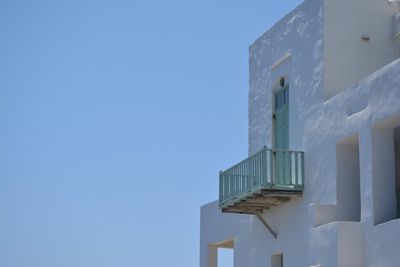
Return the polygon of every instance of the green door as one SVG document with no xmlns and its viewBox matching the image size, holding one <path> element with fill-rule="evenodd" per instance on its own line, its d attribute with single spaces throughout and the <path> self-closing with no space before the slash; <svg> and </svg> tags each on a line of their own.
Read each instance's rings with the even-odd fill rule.
<svg viewBox="0 0 400 267">
<path fill-rule="evenodd" d="M 274 138 L 275 158 L 275 179 L 277 184 L 290 184 L 290 179 L 288 171 L 290 165 L 289 160 L 288 147 L 289 149 L 289 131 L 288 133 L 289 125 L 289 87 L 281 82 L 281 87 L 274 92 L 274 102 L 275 100 L 273 119 L 274 117 Z"/>
</svg>

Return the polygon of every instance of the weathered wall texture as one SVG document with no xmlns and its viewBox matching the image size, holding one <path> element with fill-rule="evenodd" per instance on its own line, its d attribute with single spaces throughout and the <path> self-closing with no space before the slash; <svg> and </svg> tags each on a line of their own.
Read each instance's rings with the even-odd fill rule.
<svg viewBox="0 0 400 267">
<path fill-rule="evenodd" d="M 395 47 L 395 42 L 391 41 L 392 35 L 392 23 L 394 15 L 398 12 L 398 8 L 395 8 L 389 5 L 386 0 L 348 0 L 344 1 L 330 0 L 325 0 L 324 33 L 324 38 L 325 50 L 324 54 L 325 70 L 325 81 L 324 90 L 326 99 L 336 94 L 351 84 L 361 79 L 381 67 L 393 61 L 398 55 L 398 51 Z M 363 36 L 370 38 L 368 41 L 361 38 Z"/>
<path fill-rule="evenodd" d="M 254 154 L 265 145 L 272 147 L 272 89 L 282 75 L 288 78 L 289 84 L 289 146 L 291 150 L 305 151 L 305 190 L 302 197 L 265 211 L 263 216 L 278 234 L 278 239 L 274 239 L 257 218 L 249 215 L 222 214 L 216 202 L 203 206 L 201 212 L 201 267 L 215 267 L 215 262 L 207 262 L 216 247 L 223 242 L 234 240 L 234 267 L 268 267 L 271 263 L 271 254 L 284 253 L 284 267 L 314 266 L 335 267 L 389 267 L 400 266 L 400 221 L 396 214 L 395 129 L 400 126 L 400 60 L 394 61 L 353 84 L 334 92 L 331 97 L 326 99 L 326 66 L 331 64 L 324 53 L 326 40 L 324 27 L 327 4 L 331 0 L 308 0 L 290 13 L 254 42 L 250 49 L 249 134 L 249 155 Z M 384 53 L 382 61 L 375 63 L 381 65 L 388 61 L 391 55 Z M 365 3 L 372 5 L 379 0 L 369 0 Z M 369 64 L 363 71 L 371 73 Z M 351 82 L 349 79 L 337 88 Z M 380 3 L 375 7 L 381 8 Z"/>
<path fill-rule="evenodd" d="M 272 146 L 271 120 L 272 116 L 272 88 L 282 75 L 288 76 L 290 97 L 289 102 L 289 123 L 290 127 L 289 134 L 289 147 L 294 150 L 303 149 L 303 130 L 304 120 L 312 110 L 313 104 L 323 100 L 323 11 L 323 0 L 314 0 L 305 2 L 276 24 L 251 45 L 249 58 L 250 70 L 249 111 L 249 154 L 253 154 L 260 150 L 264 145 Z"/>
<path fill-rule="evenodd" d="M 360 174 L 361 217 L 363 250 L 362 266 L 400 266 L 400 246 L 396 245 L 396 240 L 400 240 L 400 220 L 395 220 L 395 185 L 393 160 L 394 154 L 393 138 L 393 129 L 400 125 L 400 75 L 400 61 L 398 60 L 372 74 L 316 107 L 315 113 L 307 119 L 305 137 L 307 192 L 309 194 L 311 203 L 334 204 L 340 202 L 336 199 L 337 193 L 337 171 L 335 167 L 335 148 L 336 144 L 355 134 L 359 134 Z M 311 258 L 322 262 L 324 258 L 313 252 L 319 251 L 318 247 L 323 247 L 320 237 L 312 237 L 309 243 L 317 245 L 314 249 L 310 249 Z M 375 135 L 376 131 L 392 132 L 392 135 Z M 318 227 L 316 231 L 326 228 L 329 224 Z M 333 217 L 330 221 L 334 221 L 338 219 Z M 390 144 L 385 148 L 382 144 Z M 321 213 L 327 211 L 322 209 Z"/>
</svg>

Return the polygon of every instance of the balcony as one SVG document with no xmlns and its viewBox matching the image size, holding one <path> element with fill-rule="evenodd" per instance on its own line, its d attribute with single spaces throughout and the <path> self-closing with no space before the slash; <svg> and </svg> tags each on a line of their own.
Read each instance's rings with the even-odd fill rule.
<svg viewBox="0 0 400 267">
<path fill-rule="evenodd" d="M 222 212 L 250 214 L 262 213 L 264 209 L 268 209 L 288 201 L 295 197 L 301 196 L 304 188 L 304 153 L 296 151 L 267 149 L 265 146 L 262 150 L 228 169 L 220 172 L 220 195 L 219 202 Z"/>
</svg>

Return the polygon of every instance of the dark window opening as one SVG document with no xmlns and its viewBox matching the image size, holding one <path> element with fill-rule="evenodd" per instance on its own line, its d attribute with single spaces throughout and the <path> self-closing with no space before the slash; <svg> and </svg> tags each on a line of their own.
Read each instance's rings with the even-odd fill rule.
<svg viewBox="0 0 400 267">
<path fill-rule="evenodd" d="M 283 254 L 274 254 L 276 255 L 272 255 L 271 260 L 271 267 L 283 267 Z"/>
<path fill-rule="evenodd" d="M 337 159 L 337 216 L 338 216 L 337 220 L 342 221 L 361 221 L 361 206 L 360 183 L 359 144 L 359 139 L 358 135 L 353 135 L 338 143 L 336 147 Z"/>
<path fill-rule="evenodd" d="M 378 123 L 372 128 L 372 174 L 373 204 L 374 224 L 376 225 L 400 218 L 400 127 L 398 126 L 400 122 L 400 118 L 392 119 Z"/>
</svg>

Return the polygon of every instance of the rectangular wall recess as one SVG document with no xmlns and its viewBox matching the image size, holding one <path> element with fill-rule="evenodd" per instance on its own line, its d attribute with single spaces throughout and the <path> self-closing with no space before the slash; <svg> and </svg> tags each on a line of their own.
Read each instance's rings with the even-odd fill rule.
<svg viewBox="0 0 400 267">
<path fill-rule="evenodd" d="M 361 217 L 361 208 L 360 185 L 359 140 L 358 135 L 353 135 L 339 142 L 336 147 L 337 173 L 337 221 L 360 221 Z"/>
<path fill-rule="evenodd" d="M 400 126 L 400 117 L 399 120 L 391 120 L 391 123 L 381 123 L 372 128 L 372 155 L 373 193 L 373 203 L 374 225 L 379 224 L 399 218 L 400 214 Z"/>
<path fill-rule="evenodd" d="M 283 254 L 276 254 L 271 256 L 271 267 L 283 267 Z"/>
</svg>

